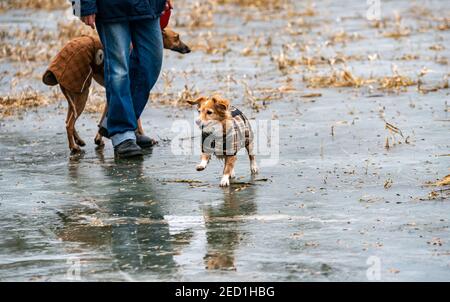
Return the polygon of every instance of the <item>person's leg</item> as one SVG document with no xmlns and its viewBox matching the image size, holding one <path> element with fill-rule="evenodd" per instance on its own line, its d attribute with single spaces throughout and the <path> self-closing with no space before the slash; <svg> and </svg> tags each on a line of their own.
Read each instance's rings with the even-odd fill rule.
<svg viewBox="0 0 450 302">
<path fill-rule="evenodd" d="M 105 23 L 97 22 L 97 29 L 104 48 L 105 84 L 108 104 L 107 123 L 107 130 L 114 146 L 116 146 L 129 139 L 136 139 L 134 131 L 137 127 L 136 114 L 134 109 L 132 97 L 130 89 L 129 64 L 129 55 L 131 38 L 129 22 L 125 22 Z"/>
<path fill-rule="evenodd" d="M 149 95 L 159 76 L 161 70 L 163 55 L 163 44 L 162 35 L 160 27 L 159 18 L 153 20 L 149 19 L 134 21 L 130 23 L 131 38 L 133 45 L 133 50 L 130 59 L 130 71 L 131 91 L 136 119 L 139 119 L 148 101 Z"/>
</svg>

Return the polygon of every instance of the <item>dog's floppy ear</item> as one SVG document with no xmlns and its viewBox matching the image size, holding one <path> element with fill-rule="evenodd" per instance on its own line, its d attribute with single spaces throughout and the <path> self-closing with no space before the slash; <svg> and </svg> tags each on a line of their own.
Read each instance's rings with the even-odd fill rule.
<svg viewBox="0 0 450 302">
<path fill-rule="evenodd" d="M 222 111 L 226 111 L 229 109 L 230 103 L 227 99 L 224 99 L 218 96 L 214 96 L 213 95 L 212 100 L 217 110 Z"/>
<path fill-rule="evenodd" d="M 198 106 L 203 102 L 207 100 L 206 97 L 202 96 L 203 97 L 200 97 L 194 100 L 187 100 L 187 103 L 191 105 L 198 105 Z"/>
</svg>

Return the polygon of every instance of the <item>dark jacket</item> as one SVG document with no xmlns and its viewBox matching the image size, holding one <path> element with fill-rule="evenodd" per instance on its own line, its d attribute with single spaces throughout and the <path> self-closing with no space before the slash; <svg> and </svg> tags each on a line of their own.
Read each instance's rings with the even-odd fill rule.
<svg viewBox="0 0 450 302">
<path fill-rule="evenodd" d="M 154 19 L 160 16 L 165 6 L 166 0 L 80 0 L 81 10 L 81 16 L 85 16 L 93 14 L 96 14 L 96 20 L 100 22 L 108 22 L 129 21 L 148 18 Z"/>
</svg>

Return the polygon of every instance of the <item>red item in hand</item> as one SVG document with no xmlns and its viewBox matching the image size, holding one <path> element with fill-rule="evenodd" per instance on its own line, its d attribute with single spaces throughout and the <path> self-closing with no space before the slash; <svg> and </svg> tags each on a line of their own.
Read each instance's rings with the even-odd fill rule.
<svg viewBox="0 0 450 302">
<path fill-rule="evenodd" d="M 161 15 L 160 18 L 160 25 L 161 29 L 162 29 L 166 28 L 169 22 L 171 14 L 171 8 L 167 5 L 165 9 Z"/>
</svg>

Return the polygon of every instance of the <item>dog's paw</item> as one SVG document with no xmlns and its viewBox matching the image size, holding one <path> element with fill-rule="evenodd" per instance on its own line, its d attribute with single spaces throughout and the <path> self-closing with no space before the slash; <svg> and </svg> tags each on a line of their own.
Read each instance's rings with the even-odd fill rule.
<svg viewBox="0 0 450 302">
<path fill-rule="evenodd" d="M 79 154 L 83 151 L 82 150 L 80 147 L 81 146 L 75 145 L 70 148 L 71 152 L 72 155 Z"/>
<path fill-rule="evenodd" d="M 75 142 L 80 146 L 82 146 L 82 147 L 86 145 L 86 143 L 81 139 L 79 139 L 75 138 Z"/>
<path fill-rule="evenodd" d="M 259 169 L 258 168 L 256 165 L 251 165 L 251 169 L 250 167 L 251 173 L 253 175 L 255 175 L 259 173 Z"/>
<path fill-rule="evenodd" d="M 98 146 L 104 146 L 104 142 L 101 136 L 99 135 L 97 135 L 94 140 L 94 143 Z"/>
<path fill-rule="evenodd" d="M 230 184 L 230 180 L 229 176 L 223 176 L 220 183 L 220 187 L 228 187 Z"/>
<path fill-rule="evenodd" d="M 208 160 L 206 160 L 202 159 L 200 163 L 197 165 L 196 170 L 199 171 L 203 171 L 206 167 L 208 164 Z"/>
</svg>

